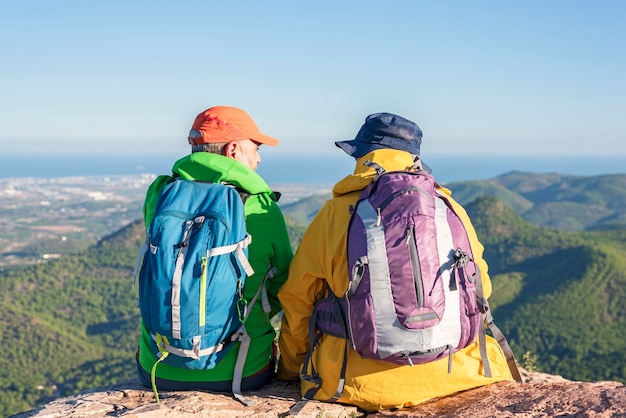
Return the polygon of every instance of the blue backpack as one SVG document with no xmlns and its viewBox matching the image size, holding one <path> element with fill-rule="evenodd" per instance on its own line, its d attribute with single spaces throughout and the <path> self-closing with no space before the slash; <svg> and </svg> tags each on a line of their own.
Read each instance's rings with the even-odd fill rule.
<svg viewBox="0 0 626 418">
<path fill-rule="evenodd" d="M 162 362 L 178 368 L 201 370 L 214 368 L 236 341 L 241 342 L 233 382 L 233 392 L 240 401 L 240 382 L 250 340 L 244 325 L 248 311 L 243 292 L 247 277 L 255 273 L 247 260 L 247 247 L 252 240 L 246 229 L 243 197 L 235 188 L 228 185 L 177 179 L 168 182 L 159 195 L 153 220 L 148 227 L 146 241 L 140 251 L 135 269 L 139 279 L 139 306 L 143 322 L 151 334 L 153 352 L 158 359 L 151 372 L 154 394 L 158 403 L 155 377 L 157 365 Z M 251 307 L 261 293 L 265 310 L 269 311 L 264 281 L 250 303 Z"/>
</svg>

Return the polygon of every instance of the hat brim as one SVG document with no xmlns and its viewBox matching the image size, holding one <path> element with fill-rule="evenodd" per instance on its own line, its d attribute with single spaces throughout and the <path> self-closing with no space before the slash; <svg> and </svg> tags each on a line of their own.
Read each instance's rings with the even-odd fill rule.
<svg viewBox="0 0 626 418">
<path fill-rule="evenodd" d="M 336 141 L 335 145 L 341 149 L 349 155 L 355 158 L 360 158 L 370 152 L 378 149 L 387 148 L 387 147 L 379 144 L 369 143 L 365 143 L 361 141 L 356 140 Z"/>
<path fill-rule="evenodd" d="M 259 143 L 271 146 L 275 146 L 279 144 L 279 140 L 277 139 L 261 133 L 259 133 L 259 134 L 252 138 L 251 139 Z"/>
</svg>

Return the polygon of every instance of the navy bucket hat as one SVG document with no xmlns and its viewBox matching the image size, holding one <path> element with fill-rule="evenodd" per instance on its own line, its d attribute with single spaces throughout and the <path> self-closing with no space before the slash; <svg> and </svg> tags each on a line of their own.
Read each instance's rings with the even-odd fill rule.
<svg viewBox="0 0 626 418">
<path fill-rule="evenodd" d="M 374 150 L 386 148 L 394 149 L 408 152 L 417 156 L 420 156 L 420 147 L 422 140 L 422 131 L 416 123 L 397 115 L 389 113 L 376 113 L 368 116 L 356 136 L 354 140 L 340 141 L 335 142 L 336 146 L 340 148 L 349 155 L 355 158 L 359 158 Z M 430 171 L 428 167 L 422 163 L 425 170 Z"/>
</svg>

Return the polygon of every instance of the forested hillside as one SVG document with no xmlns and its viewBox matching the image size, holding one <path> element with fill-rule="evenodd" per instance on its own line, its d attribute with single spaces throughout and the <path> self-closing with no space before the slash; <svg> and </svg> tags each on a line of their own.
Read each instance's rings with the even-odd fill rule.
<svg viewBox="0 0 626 418">
<path fill-rule="evenodd" d="M 2 338 L 2 354 L 0 358 L 0 417 L 31 408 L 37 403 L 53 397 L 62 396 L 85 389 L 126 379 L 133 375 L 133 355 L 137 342 L 139 326 L 139 313 L 136 307 L 137 293 L 131 275 L 138 249 L 144 236 L 142 222 L 135 222 L 79 255 L 73 255 L 23 268 L 3 270 L 0 279 L 0 334 Z"/>
<path fill-rule="evenodd" d="M 563 230 L 578 231 L 598 229 L 605 230 L 626 227 L 626 174 L 591 176 L 576 176 L 553 173 L 532 173 L 515 171 L 486 180 L 479 180 L 449 183 L 444 185 L 452 191 L 454 199 L 464 206 L 480 196 L 492 196 L 496 197 L 532 224 Z M 284 206 L 283 210 L 291 217 L 301 223 L 308 224 L 324 202 L 331 195 L 315 195 Z"/>
<path fill-rule="evenodd" d="M 540 370 L 578 380 L 618 380 L 626 383 L 626 361 L 623 354 L 626 350 L 626 310 L 626 229 L 616 229 L 612 231 L 572 233 L 533 226 L 494 197 L 478 199 L 465 207 L 474 222 L 479 237 L 485 246 L 485 258 L 488 262 L 494 288 L 491 302 L 496 320 L 509 339 L 519 358 L 528 351 L 536 360 L 536 365 Z"/>
<path fill-rule="evenodd" d="M 545 174 L 518 172 L 511 172 L 491 179 L 479 181 L 456 182 L 444 185 L 453 191 L 454 198 L 460 203 L 465 205 L 480 196 L 495 196 L 504 202 L 517 213 L 535 225 L 567 230 L 577 231 L 595 229 L 611 229 L 615 227 L 626 227 L 626 174 L 591 176 L 574 176 L 555 173 Z"/>
<path fill-rule="evenodd" d="M 137 306 L 137 288 L 131 277 L 137 254 L 145 236 L 143 221 L 138 220 L 107 237 L 83 252 L 29 266 L 0 270 L 0 333 L 3 337 L 3 354 L 0 358 L 0 416 L 6 416 L 29 409 L 52 398 L 68 395 L 82 390 L 124 380 L 135 376 L 134 354 L 138 343 L 140 315 Z M 306 226 L 287 218 L 289 237 L 295 249 Z"/>
<path fill-rule="evenodd" d="M 281 208 L 285 214 L 287 214 L 290 219 L 301 225 L 308 225 L 312 220 L 326 200 L 332 198 L 331 194 L 326 195 L 314 195 L 301 199 L 296 202 L 285 205 L 281 205 Z"/>
<path fill-rule="evenodd" d="M 499 180 L 502 191 L 510 186 L 517 210 L 510 209 L 504 201 L 494 197 L 481 198 L 465 204 L 483 243 L 494 287 L 491 303 L 497 323 L 506 334 L 519 360 L 528 352 L 540 371 L 559 374 L 572 379 L 626 381 L 626 341 L 623 337 L 626 331 L 626 229 L 606 223 L 594 231 L 574 232 L 533 225 L 516 213 L 526 200 L 535 206 L 530 190 L 539 190 L 539 184 L 554 184 L 559 175 L 548 175 L 527 186 L 527 175 L 512 173 Z M 144 237 L 143 223 L 138 220 L 80 253 L 26 267 L 0 269 L 0 332 L 3 337 L 3 354 L 0 358 L 0 417 L 28 409 L 52 397 L 63 396 L 80 390 L 124 380 L 135 375 L 134 355 L 138 336 L 139 312 L 136 306 L 137 289 L 130 276 L 138 249 Z M 291 242 L 296 247 L 308 223 L 328 196 L 319 196 L 284 206 Z M 597 221 L 586 219 L 584 213 L 578 213 L 580 224 L 600 226 Z M 584 187 L 589 193 L 610 182 L 591 178 L 597 187 Z M 602 204 L 619 212 L 606 198 Z M 554 186 L 544 186 L 552 191 L 547 196 L 555 196 Z M 561 198 L 571 198 L 567 192 Z"/>
</svg>

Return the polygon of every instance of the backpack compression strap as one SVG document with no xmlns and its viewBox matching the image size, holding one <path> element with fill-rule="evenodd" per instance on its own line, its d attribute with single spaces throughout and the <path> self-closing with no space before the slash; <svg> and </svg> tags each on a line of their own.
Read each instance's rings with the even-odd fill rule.
<svg viewBox="0 0 626 418">
<path fill-rule="evenodd" d="M 451 274 L 451 286 L 453 282 L 455 287 L 458 279 L 454 278 L 462 273 L 465 278 L 471 282 L 475 282 L 476 295 L 475 296 L 477 305 L 481 315 L 481 322 L 478 326 L 478 334 L 479 350 L 485 374 L 488 378 L 492 377 L 489 361 L 486 350 L 486 324 L 484 321 L 484 315 L 488 309 L 488 305 L 483 293 L 482 282 L 482 277 L 478 266 L 474 262 L 476 274 L 473 277 L 468 275 L 466 268 L 467 264 L 474 261 L 471 257 L 460 248 L 456 248 L 454 255 L 454 261 Z"/>
<path fill-rule="evenodd" d="M 175 266 L 175 270 L 172 279 L 172 336 L 175 338 L 180 338 L 180 329 L 181 325 L 180 320 L 180 285 L 188 246 L 182 246 L 181 250 L 178 254 Z M 207 258 L 230 253 L 235 252 L 245 271 L 248 276 L 255 274 L 243 250 L 251 243 L 251 236 L 247 233 L 244 239 L 232 245 L 217 247 L 208 250 L 206 254 Z M 192 224 L 204 221 L 204 217 L 197 217 L 202 219 L 187 222 Z M 185 238 L 192 227 L 190 226 L 188 231 L 185 232 Z"/>
<path fill-rule="evenodd" d="M 494 322 L 490 312 L 490 308 L 487 300 L 484 296 L 481 273 L 477 264 L 468 256 L 466 261 L 459 263 L 460 260 L 455 260 L 454 269 L 464 268 L 468 261 L 474 262 L 476 274 L 474 279 L 476 288 L 476 299 L 478 307 L 481 313 L 482 324 L 479 324 L 478 337 L 480 354 L 486 377 L 491 377 L 491 373 L 486 350 L 486 328 L 490 328 L 489 329 L 499 344 L 504 354 L 512 376 L 515 381 L 522 382 L 522 381 L 515 359 L 514 355 L 504 335 Z M 449 201 L 445 195 L 439 194 L 444 200 Z M 451 206 L 448 201 L 449 208 Z"/>
<path fill-rule="evenodd" d="M 187 350 L 174 347 L 169 344 L 166 338 L 158 334 L 151 334 L 152 339 L 156 342 L 162 357 L 153 365 L 151 373 L 153 388 L 157 402 L 159 401 L 155 383 L 156 367 L 162 361 L 171 353 L 180 356 L 195 359 L 221 351 L 231 342 L 237 340 L 241 341 L 240 350 L 240 355 L 243 351 L 243 362 L 244 364 L 250 342 L 250 338 L 243 326 L 227 342 L 223 342 L 214 346 L 200 349 L 200 337 L 194 338 L 194 346 L 192 350 Z M 187 246 L 183 246 L 176 261 L 175 270 L 172 279 L 172 330 L 174 338 L 180 338 L 180 304 L 178 299 L 180 295 L 179 291 L 183 265 L 185 261 Z M 251 235 L 247 233 L 245 238 L 237 243 L 231 245 L 213 248 L 207 251 L 206 258 L 235 252 L 248 276 L 255 274 L 243 250 L 251 243 Z M 187 222 L 187 229 L 184 234 L 184 240 L 189 233 L 193 224 L 204 222 L 203 216 Z M 136 269 L 139 264 L 140 258 L 146 251 L 148 247 L 145 243 L 140 251 L 141 255 L 136 262 Z M 236 388 L 240 387 L 243 363 L 241 367 L 239 381 Z M 241 397 L 240 390 L 236 389 L 240 392 L 234 396 Z M 233 389 L 235 389 L 235 380 L 233 380 Z"/>
<path fill-rule="evenodd" d="M 251 234 L 246 234 L 244 239 L 234 244 L 226 246 L 216 247 L 208 250 L 206 254 L 207 258 L 211 257 L 230 253 L 235 252 L 245 271 L 248 276 L 251 276 L 254 272 L 243 250 L 248 247 L 252 240 Z"/>
<path fill-rule="evenodd" d="M 489 310 L 485 314 L 485 324 L 489 329 L 499 344 L 505 355 L 511 374 L 515 381 L 519 382 L 523 382 L 518 368 L 515 359 L 514 354 L 507 341 L 504 335 L 500 330 L 495 324 Z"/>
<path fill-rule="evenodd" d="M 482 278 L 478 266 L 476 266 L 476 296 L 479 309 L 481 313 L 482 323 L 479 330 L 479 347 L 481 358 L 483 362 L 486 377 L 491 377 L 491 372 L 486 351 L 486 328 L 488 327 L 494 337 L 500 346 L 504 354 L 512 376 L 516 382 L 523 382 L 517 366 L 514 355 L 504 335 L 494 322 L 487 299 L 484 296 L 482 284 Z"/>
<path fill-rule="evenodd" d="M 235 365 L 232 386 L 232 390 L 234 397 L 246 406 L 252 406 L 254 402 L 241 394 L 241 384 L 243 377 L 243 370 L 245 363 L 251 340 L 245 328 L 245 323 L 257 299 L 261 296 L 261 301 L 264 313 L 270 314 L 271 308 L 267 295 L 267 290 L 265 286 L 266 282 L 275 276 L 278 270 L 277 267 L 269 265 L 261 284 L 247 306 L 241 314 L 244 315 L 240 318 L 242 325 L 233 336 L 233 340 L 239 340 L 240 346 Z"/>
<path fill-rule="evenodd" d="M 332 303 L 333 311 L 330 315 L 328 312 L 323 312 L 318 309 L 314 308 L 311 316 L 309 320 L 309 337 L 310 345 L 304 359 L 301 373 L 303 379 L 315 384 L 303 396 L 289 411 L 289 415 L 298 415 L 302 409 L 309 401 L 314 399 L 315 394 L 321 389 L 322 382 L 312 360 L 312 355 L 315 348 L 318 344 L 323 334 L 327 334 L 340 338 L 346 339 L 344 347 L 344 355 L 337 388 L 334 395 L 326 401 L 331 402 L 337 402 L 344 391 L 349 339 L 347 335 L 347 319 L 339 298 L 335 295 L 327 282 L 325 282 L 329 296 L 317 302 L 316 307 L 323 303 L 328 302 Z M 318 318 L 323 321 L 333 323 L 329 326 L 321 327 Z M 334 324 L 339 328 L 331 330 Z M 338 329 L 344 331 L 337 333 Z"/>
</svg>

